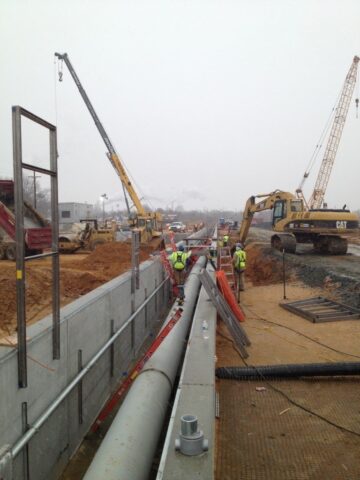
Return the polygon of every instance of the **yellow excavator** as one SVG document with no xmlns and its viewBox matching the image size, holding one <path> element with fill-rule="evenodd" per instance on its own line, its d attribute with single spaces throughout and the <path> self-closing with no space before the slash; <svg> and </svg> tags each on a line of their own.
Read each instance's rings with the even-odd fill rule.
<svg viewBox="0 0 360 480">
<path fill-rule="evenodd" d="M 161 214 L 157 212 L 147 212 L 141 202 L 112 143 L 94 109 L 87 94 L 82 85 L 71 63 L 67 54 L 54 53 L 60 61 L 65 63 L 89 111 L 100 134 L 107 148 L 107 156 L 115 170 L 121 181 L 123 189 L 128 212 L 129 224 L 131 229 L 139 232 L 140 236 L 140 242 L 146 244 L 150 243 L 155 247 L 161 246 L 162 242 L 162 235 L 159 229 L 162 218 Z M 131 211 L 126 194 L 130 197 L 137 212 Z M 59 81 L 62 81 L 62 69 L 59 69 Z"/>
<path fill-rule="evenodd" d="M 334 118 L 324 155 L 314 189 L 309 202 L 305 200 L 302 189 L 305 181 L 309 175 L 309 168 L 305 173 L 302 181 L 296 192 L 296 197 L 291 193 L 277 190 L 268 194 L 253 196 L 249 198 L 246 204 L 240 231 L 240 240 L 243 244 L 248 234 L 254 213 L 265 210 L 273 209 L 272 228 L 276 232 L 271 239 L 271 243 L 274 248 L 288 252 L 295 253 L 297 243 L 312 243 L 316 251 L 323 254 L 345 254 L 348 248 L 347 239 L 340 235 L 358 232 L 359 224 L 359 219 L 357 215 L 344 208 L 342 210 L 321 208 L 324 204 L 324 197 L 346 119 L 355 86 L 359 61 L 359 57 L 355 56 L 346 77 L 338 103 L 334 113 Z M 318 152 L 318 148 L 322 143 L 322 138 L 310 162 L 310 166 L 312 166 Z M 359 103 L 358 98 L 355 105 Z"/>
<path fill-rule="evenodd" d="M 347 239 L 340 235 L 358 232 L 359 224 L 359 219 L 357 215 L 345 209 L 305 209 L 303 200 L 288 192 L 277 190 L 267 194 L 262 194 L 250 197 L 247 201 L 244 212 L 239 234 L 240 243 L 244 243 L 247 237 L 254 213 L 266 210 L 273 210 L 272 227 L 276 233 L 271 237 L 271 246 L 279 250 L 295 254 L 297 243 L 312 243 L 316 252 L 323 254 L 346 254 L 348 246 Z"/>
</svg>

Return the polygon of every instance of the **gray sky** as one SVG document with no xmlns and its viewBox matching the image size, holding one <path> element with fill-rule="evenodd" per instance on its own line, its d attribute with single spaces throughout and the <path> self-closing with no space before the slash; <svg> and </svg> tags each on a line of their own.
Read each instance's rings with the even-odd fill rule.
<svg viewBox="0 0 360 480">
<path fill-rule="evenodd" d="M 64 64 L 63 83 L 57 82 L 53 52 L 67 52 L 81 81 L 118 152 L 135 182 L 139 195 L 149 199 L 154 208 L 181 205 L 186 209 L 242 209 L 247 197 L 277 189 L 294 191 L 299 183 L 338 95 L 355 54 L 360 55 L 360 0 L 213 0 L 145 0 L 0 0 L 0 47 L 2 67 L 0 105 L 0 176 L 12 176 L 11 105 L 21 105 L 58 126 L 59 174 L 60 201 L 96 202 L 104 192 L 114 201 L 123 197 L 120 183 L 105 154 L 105 146 Z M 360 208 L 359 188 L 360 168 L 360 119 L 355 119 L 355 108 L 352 102 L 326 195 L 329 206 Z M 47 144 L 44 136 L 24 126 L 24 152 L 29 161 L 41 158 Z M 305 187 L 306 197 L 310 195 L 320 166 L 321 154 Z"/>
</svg>

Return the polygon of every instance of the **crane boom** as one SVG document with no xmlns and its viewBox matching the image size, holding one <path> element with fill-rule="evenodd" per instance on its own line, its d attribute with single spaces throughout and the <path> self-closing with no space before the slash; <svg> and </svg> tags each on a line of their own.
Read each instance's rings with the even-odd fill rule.
<svg viewBox="0 0 360 480">
<path fill-rule="evenodd" d="M 331 172 L 334 162 L 348 112 L 356 81 L 359 57 L 355 56 L 349 71 L 346 77 L 340 98 L 335 112 L 335 116 L 326 148 L 320 169 L 312 195 L 308 203 L 310 209 L 316 209 L 321 208 Z"/>
<path fill-rule="evenodd" d="M 135 191 L 129 178 L 112 143 L 94 109 L 89 98 L 80 81 L 70 61 L 67 53 L 61 54 L 55 52 L 55 56 L 60 60 L 64 61 L 86 105 L 103 140 L 108 151 L 107 155 L 116 172 L 120 178 L 123 186 L 128 193 L 136 208 L 139 215 L 146 216 L 146 212 L 138 196 Z M 126 195 L 125 197 L 127 202 Z"/>
</svg>

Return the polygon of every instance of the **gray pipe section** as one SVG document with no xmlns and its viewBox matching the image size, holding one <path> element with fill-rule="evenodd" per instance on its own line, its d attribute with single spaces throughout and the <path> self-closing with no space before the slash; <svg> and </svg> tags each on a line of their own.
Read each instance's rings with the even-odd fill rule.
<svg viewBox="0 0 360 480">
<path fill-rule="evenodd" d="M 183 307 L 182 317 L 148 362 L 141 373 L 134 382 L 84 477 L 84 480 L 144 480 L 148 478 L 154 456 L 163 424 L 175 378 L 185 345 L 186 337 L 190 326 L 200 287 L 199 272 L 205 265 L 206 257 L 200 257 L 191 272 L 185 285 L 185 301 Z M 166 320 L 170 320 L 171 313 Z"/>
</svg>

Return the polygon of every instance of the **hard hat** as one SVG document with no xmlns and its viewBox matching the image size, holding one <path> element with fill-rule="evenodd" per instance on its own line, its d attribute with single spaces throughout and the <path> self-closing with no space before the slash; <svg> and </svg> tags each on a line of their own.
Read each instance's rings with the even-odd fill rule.
<svg viewBox="0 0 360 480">
<path fill-rule="evenodd" d="M 178 248 L 179 251 L 184 251 L 184 246 L 182 243 Z"/>
<path fill-rule="evenodd" d="M 243 248 L 243 245 L 240 243 L 236 243 L 236 249 L 238 250 Z"/>
</svg>

